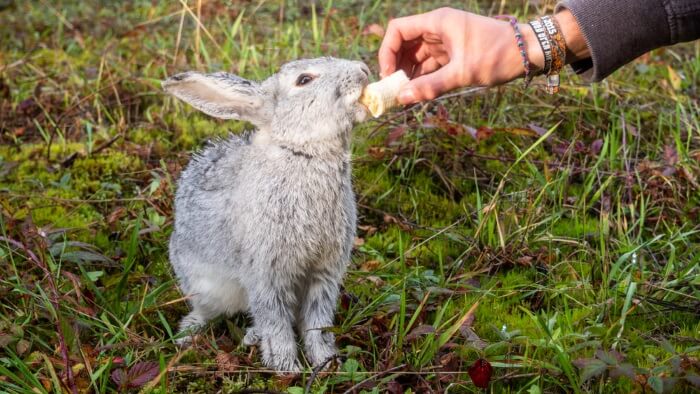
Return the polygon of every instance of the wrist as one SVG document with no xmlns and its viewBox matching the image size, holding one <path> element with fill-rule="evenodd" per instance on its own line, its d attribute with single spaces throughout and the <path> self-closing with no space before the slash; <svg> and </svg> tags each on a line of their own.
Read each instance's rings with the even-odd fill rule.
<svg viewBox="0 0 700 394">
<path fill-rule="evenodd" d="M 567 9 L 565 9 L 552 16 L 556 19 L 560 26 L 566 43 L 567 51 L 567 63 L 571 63 L 580 60 L 590 58 L 590 51 L 584 36 L 579 27 L 578 23 L 572 13 Z"/>
<path fill-rule="evenodd" d="M 540 46 L 539 41 L 534 31 L 530 25 L 525 23 L 519 25 L 522 32 L 528 58 L 533 72 L 543 70 L 544 68 L 544 54 Z"/>
</svg>

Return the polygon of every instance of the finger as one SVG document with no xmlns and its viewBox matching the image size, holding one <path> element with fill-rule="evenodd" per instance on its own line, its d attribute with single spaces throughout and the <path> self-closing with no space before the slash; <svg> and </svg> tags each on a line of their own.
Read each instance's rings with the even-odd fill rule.
<svg viewBox="0 0 700 394">
<path fill-rule="evenodd" d="M 455 63 L 450 63 L 434 72 L 421 76 L 409 82 L 401 91 L 399 95 L 398 101 L 404 105 L 422 101 L 431 100 L 450 90 L 460 86 L 459 75 L 454 71 Z"/>
<path fill-rule="evenodd" d="M 426 59 L 420 63 L 416 66 L 413 72 L 413 77 L 417 77 L 434 72 L 442 66 L 440 62 L 434 58 L 430 58 Z"/>
<path fill-rule="evenodd" d="M 389 23 L 378 53 L 378 59 L 380 67 L 380 75 L 386 76 L 394 72 L 397 66 L 397 58 L 405 42 L 415 40 L 421 37 L 423 33 L 427 32 L 425 25 L 422 21 L 426 18 L 424 14 L 392 19 Z"/>
</svg>

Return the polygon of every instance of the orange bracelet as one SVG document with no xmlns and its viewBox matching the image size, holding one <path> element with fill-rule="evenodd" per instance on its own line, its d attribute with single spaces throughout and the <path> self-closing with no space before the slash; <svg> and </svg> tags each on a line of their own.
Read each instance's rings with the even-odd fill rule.
<svg viewBox="0 0 700 394">
<path fill-rule="evenodd" d="M 550 71 L 547 75 L 547 89 L 548 93 L 553 94 L 558 93 L 560 89 L 560 79 L 559 74 L 561 70 L 566 64 L 566 43 L 557 20 L 551 16 L 545 16 L 540 19 L 547 33 L 550 43 L 553 48 L 552 53 L 552 66 Z"/>
</svg>

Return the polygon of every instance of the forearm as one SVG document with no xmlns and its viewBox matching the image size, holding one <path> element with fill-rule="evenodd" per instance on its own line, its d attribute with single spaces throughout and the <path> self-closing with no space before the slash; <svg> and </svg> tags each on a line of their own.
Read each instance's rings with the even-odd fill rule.
<svg viewBox="0 0 700 394">
<path fill-rule="evenodd" d="M 599 81 L 623 65 L 651 50 L 676 43 L 700 38 L 700 0 L 563 0 L 556 8 L 558 16 L 567 13 L 572 17 L 590 51 L 589 57 L 573 57 L 572 65 L 577 72 L 582 73 L 588 80 Z"/>
</svg>

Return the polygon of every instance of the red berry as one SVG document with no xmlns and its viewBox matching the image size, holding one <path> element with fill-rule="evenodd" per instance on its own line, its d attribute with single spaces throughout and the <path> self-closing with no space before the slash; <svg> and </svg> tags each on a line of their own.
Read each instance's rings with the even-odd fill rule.
<svg viewBox="0 0 700 394">
<path fill-rule="evenodd" d="M 491 365 L 487 360 L 483 359 L 479 359 L 468 369 L 468 373 L 472 380 L 475 386 L 482 388 L 487 388 L 489 382 L 491 378 L 493 369 Z"/>
</svg>

